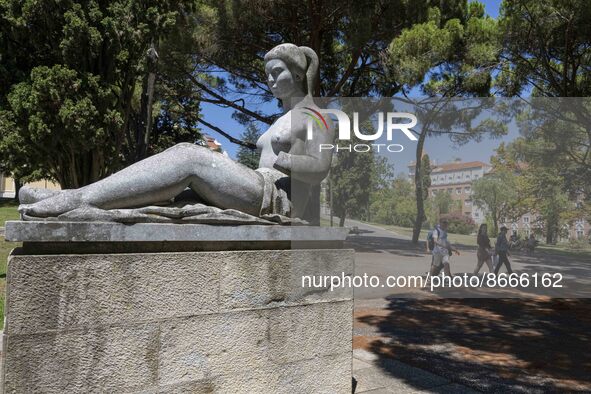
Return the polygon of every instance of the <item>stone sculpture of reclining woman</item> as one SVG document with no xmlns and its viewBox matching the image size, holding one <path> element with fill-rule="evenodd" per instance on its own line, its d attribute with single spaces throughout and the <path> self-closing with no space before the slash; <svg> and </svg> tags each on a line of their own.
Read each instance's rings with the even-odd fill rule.
<svg viewBox="0 0 591 394">
<path fill-rule="evenodd" d="M 318 71 L 318 57 L 312 49 L 291 44 L 280 44 L 265 55 L 265 71 L 268 85 L 274 96 L 281 101 L 285 114 L 276 120 L 257 142 L 257 147 L 261 152 L 259 169 L 253 170 L 236 162 L 225 156 L 198 145 L 183 143 L 134 164 L 106 178 L 81 188 L 61 191 L 51 194 L 35 189 L 23 188 L 19 195 L 22 205 L 18 208 L 23 216 L 42 218 L 53 217 L 83 207 L 107 210 L 140 207 L 170 200 L 189 187 L 207 204 L 223 209 L 233 209 L 259 217 L 266 214 L 277 214 L 289 217 L 302 218 L 309 200 L 309 191 L 325 178 L 330 168 L 332 152 L 318 149 L 320 145 L 333 143 L 335 137 L 333 125 L 324 130 L 314 124 L 311 139 L 307 138 L 308 118 L 302 113 L 303 108 L 318 110 L 312 98 L 313 88 Z"/>
</svg>

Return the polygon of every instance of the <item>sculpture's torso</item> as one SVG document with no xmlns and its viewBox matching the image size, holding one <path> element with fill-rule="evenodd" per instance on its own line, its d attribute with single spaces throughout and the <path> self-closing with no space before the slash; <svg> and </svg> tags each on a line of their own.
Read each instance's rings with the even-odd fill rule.
<svg viewBox="0 0 591 394">
<path fill-rule="evenodd" d="M 278 155 L 280 151 L 293 154 L 302 155 L 306 154 L 303 142 L 295 145 L 295 141 L 303 137 L 302 133 L 305 129 L 305 125 L 302 121 L 302 116 L 292 115 L 295 111 L 289 111 L 274 122 L 265 133 L 261 135 L 256 144 L 261 153 L 259 164 L 259 168 L 273 168 Z"/>
</svg>

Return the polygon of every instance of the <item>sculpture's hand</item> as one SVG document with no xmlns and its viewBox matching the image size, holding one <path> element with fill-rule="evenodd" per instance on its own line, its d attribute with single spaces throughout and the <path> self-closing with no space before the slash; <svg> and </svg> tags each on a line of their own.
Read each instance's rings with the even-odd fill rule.
<svg viewBox="0 0 591 394">
<path fill-rule="evenodd" d="M 276 160 L 274 164 L 274 168 L 289 176 L 291 175 L 291 155 L 283 151 L 281 151 L 278 155 Z"/>
</svg>

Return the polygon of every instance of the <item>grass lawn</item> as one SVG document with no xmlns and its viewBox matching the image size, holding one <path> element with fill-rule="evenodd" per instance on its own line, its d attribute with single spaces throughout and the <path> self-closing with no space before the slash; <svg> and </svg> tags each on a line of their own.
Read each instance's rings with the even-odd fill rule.
<svg viewBox="0 0 591 394">
<path fill-rule="evenodd" d="M 4 319 L 4 304 L 5 290 L 6 276 L 7 258 L 10 251 L 19 245 L 18 243 L 8 242 L 4 242 L 4 237 L 0 236 L 0 329 L 4 328 L 3 327 Z"/>
<path fill-rule="evenodd" d="M 476 235 L 467 235 L 448 233 L 448 240 L 454 244 L 459 244 L 471 246 L 476 246 Z M 385 225 L 377 223 L 371 223 L 371 224 L 388 230 L 400 235 L 412 237 L 413 229 L 409 228 L 391 225 Z M 429 230 L 421 230 L 420 235 L 420 240 L 425 241 Z"/>
<path fill-rule="evenodd" d="M 583 257 L 591 260 L 591 244 L 583 248 L 579 249 L 572 248 L 569 244 L 562 243 L 555 245 L 544 245 L 546 244 L 539 245 L 536 251 L 540 251 L 545 253 L 557 255 L 562 255 L 572 257 Z"/>
<path fill-rule="evenodd" d="M 12 200 L 0 200 L 0 227 L 4 227 L 4 222 L 8 220 L 15 220 L 19 219 L 19 215 L 17 209 L 18 204 Z"/>
<path fill-rule="evenodd" d="M 3 236 L 0 236 L 0 329 L 3 329 L 4 317 L 4 301 L 5 293 L 6 271 L 7 257 L 11 250 L 20 245 L 19 243 L 5 242 Z M 4 222 L 8 220 L 14 220 L 19 218 L 17 210 L 17 203 L 10 201 L 0 201 L 0 227 L 4 227 Z"/>
</svg>

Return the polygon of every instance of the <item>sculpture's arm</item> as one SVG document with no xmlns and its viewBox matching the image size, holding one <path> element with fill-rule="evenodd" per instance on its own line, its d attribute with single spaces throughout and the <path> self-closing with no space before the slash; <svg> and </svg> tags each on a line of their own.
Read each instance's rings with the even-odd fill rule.
<svg viewBox="0 0 591 394">
<path fill-rule="evenodd" d="M 320 149 L 322 144 L 334 144 L 334 128 L 331 124 L 328 130 L 321 130 L 315 127 L 313 131 L 313 135 L 311 140 L 307 140 L 305 135 L 301 136 L 305 139 L 298 138 L 292 145 L 290 153 L 284 152 L 280 152 L 274 166 L 275 168 L 297 180 L 311 184 L 318 184 L 325 178 L 330 168 L 332 156 L 332 149 Z M 291 153 L 293 152 L 306 152 L 303 154 Z"/>
</svg>

